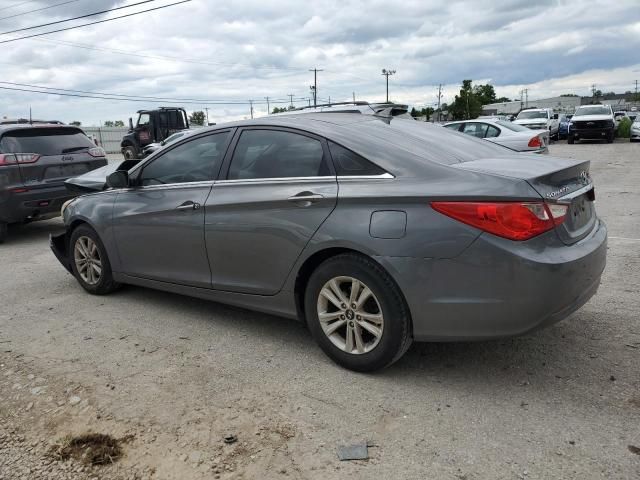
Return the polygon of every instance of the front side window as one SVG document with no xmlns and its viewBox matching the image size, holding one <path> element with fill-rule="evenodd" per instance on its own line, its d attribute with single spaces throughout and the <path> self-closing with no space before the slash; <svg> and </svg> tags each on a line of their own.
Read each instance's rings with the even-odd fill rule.
<svg viewBox="0 0 640 480">
<path fill-rule="evenodd" d="M 150 115 L 148 114 L 141 114 L 139 117 L 138 122 L 138 126 L 146 126 L 150 124 Z"/>
<path fill-rule="evenodd" d="M 453 130 L 458 131 L 460 127 L 460 124 L 456 123 L 454 124 L 450 124 L 444 125 L 444 127 Z"/>
<path fill-rule="evenodd" d="M 191 140 L 176 147 L 163 154 L 144 167 L 141 176 L 141 184 L 144 186 L 191 182 L 209 181 L 214 179 L 221 165 L 227 143 L 229 132 L 221 132 Z"/>
<path fill-rule="evenodd" d="M 228 174 L 228 179 L 248 179 L 328 176 L 331 175 L 324 156 L 321 141 L 306 136 L 286 131 L 268 130 L 245 130 L 241 135 L 234 152 Z"/>
</svg>

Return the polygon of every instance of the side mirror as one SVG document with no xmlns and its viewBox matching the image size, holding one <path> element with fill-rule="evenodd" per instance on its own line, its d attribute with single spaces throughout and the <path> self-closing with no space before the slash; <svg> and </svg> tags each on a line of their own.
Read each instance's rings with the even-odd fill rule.
<svg viewBox="0 0 640 480">
<path fill-rule="evenodd" d="M 559 117 L 557 113 L 553 115 L 553 119 L 558 119 Z"/>
<path fill-rule="evenodd" d="M 116 171 L 108 175 L 106 179 L 106 183 L 108 187 L 118 189 L 122 188 L 126 188 L 129 186 L 129 182 L 128 173 L 125 171 Z"/>
<path fill-rule="evenodd" d="M 134 128 L 133 127 L 133 122 L 131 116 L 129 119 L 129 128 L 132 132 Z"/>
</svg>

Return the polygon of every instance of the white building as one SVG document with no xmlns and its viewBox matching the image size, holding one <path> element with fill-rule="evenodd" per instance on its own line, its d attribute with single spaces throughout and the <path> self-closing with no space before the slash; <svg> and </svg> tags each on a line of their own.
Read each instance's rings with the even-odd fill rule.
<svg viewBox="0 0 640 480">
<path fill-rule="evenodd" d="M 556 97 L 534 100 L 529 100 L 525 102 L 516 101 L 483 105 L 483 114 L 504 114 L 508 115 L 517 114 L 522 108 L 550 108 L 559 113 L 573 113 L 577 107 L 581 105 L 581 98 L 578 96 L 574 97 Z"/>
</svg>

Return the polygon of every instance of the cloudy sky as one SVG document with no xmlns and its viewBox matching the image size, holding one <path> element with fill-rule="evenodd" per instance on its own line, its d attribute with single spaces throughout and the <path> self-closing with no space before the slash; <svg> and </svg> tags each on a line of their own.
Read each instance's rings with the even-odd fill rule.
<svg viewBox="0 0 640 480">
<path fill-rule="evenodd" d="M 131 117 L 136 110 L 176 102 L 190 111 L 208 108 L 211 122 L 248 117 L 248 99 L 254 99 L 256 115 L 266 114 L 265 96 L 285 103 L 293 93 L 298 105 L 306 104 L 314 74 L 307 70 L 317 67 L 319 100 L 351 100 L 354 91 L 358 100 L 384 100 L 385 86 L 382 67 L 398 71 L 390 80 L 390 98 L 419 107 L 437 102 L 437 84 L 444 84 L 444 102 L 452 100 L 463 78 L 494 85 L 499 96 L 518 97 L 520 89 L 528 87 L 530 100 L 565 93 L 589 94 L 592 83 L 603 91 L 623 92 L 634 88 L 634 79 L 640 79 L 640 0 L 468 0 L 391 0 L 302 2 L 289 0 L 192 1 L 156 11 L 109 22 L 33 38 L 9 41 L 20 37 L 109 18 L 173 3 L 180 0 L 155 0 L 99 16 L 18 32 L 11 31 L 141 2 L 141 0 L 0 0 L 0 117 L 27 117 L 30 105 L 36 118 L 79 120 L 85 125 Z M 11 89 L 44 90 L 33 86 L 70 90 L 70 94 L 94 95 L 77 91 L 155 98 L 135 102 L 48 95 Z"/>
</svg>

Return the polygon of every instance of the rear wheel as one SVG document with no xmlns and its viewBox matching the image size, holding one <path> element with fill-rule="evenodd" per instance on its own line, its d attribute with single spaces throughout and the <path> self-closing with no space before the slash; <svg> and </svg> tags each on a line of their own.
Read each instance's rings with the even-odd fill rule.
<svg viewBox="0 0 640 480">
<path fill-rule="evenodd" d="M 7 223 L 3 222 L 0 222 L 0 244 L 4 243 L 4 242 L 6 239 L 8 230 L 8 226 Z"/>
<path fill-rule="evenodd" d="M 356 254 L 342 254 L 324 261 L 311 275 L 305 293 L 305 311 L 308 324 L 315 339 L 326 354 L 338 364 L 351 370 L 363 372 L 373 371 L 390 365 L 404 354 L 412 342 L 410 314 L 400 290 L 388 273 L 372 260 Z"/>
<path fill-rule="evenodd" d="M 137 154 L 136 149 L 132 146 L 127 146 L 123 148 L 122 152 L 125 159 L 126 160 L 132 160 L 137 159 Z"/>
<path fill-rule="evenodd" d="M 71 264 L 74 275 L 79 283 L 87 292 L 97 295 L 105 295 L 117 289 L 120 285 L 114 281 L 108 257 L 105 249 L 98 235 L 92 228 L 87 225 L 81 225 L 72 232 L 70 243 Z"/>
</svg>

